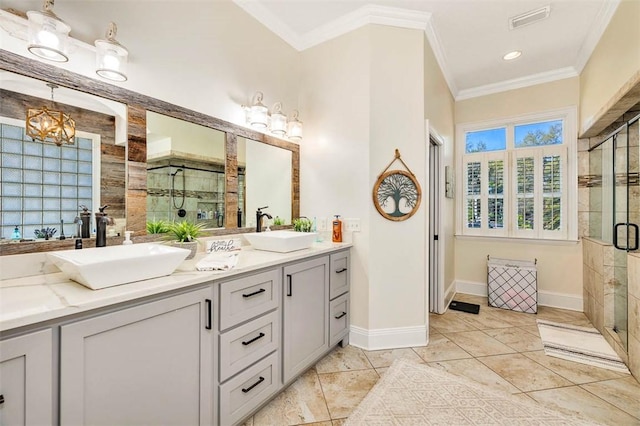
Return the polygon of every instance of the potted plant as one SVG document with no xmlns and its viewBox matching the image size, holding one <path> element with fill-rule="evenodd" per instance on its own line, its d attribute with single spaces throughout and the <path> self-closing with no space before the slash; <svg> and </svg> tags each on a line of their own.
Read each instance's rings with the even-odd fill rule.
<svg viewBox="0 0 640 426">
<path fill-rule="evenodd" d="M 148 234 L 163 234 L 169 232 L 169 224 L 163 220 L 153 220 L 146 223 L 146 229 Z"/>
<path fill-rule="evenodd" d="M 197 237 L 201 234 L 204 223 L 195 223 L 184 220 L 179 222 L 172 222 L 167 225 L 168 230 L 166 238 L 172 241 L 173 245 L 191 250 L 190 255 L 185 259 L 190 259 L 194 257 L 197 251 Z"/>
<path fill-rule="evenodd" d="M 302 218 L 298 218 L 293 220 L 293 223 L 294 231 L 299 232 L 312 232 L 313 223 L 310 219 L 303 217 Z"/>
</svg>

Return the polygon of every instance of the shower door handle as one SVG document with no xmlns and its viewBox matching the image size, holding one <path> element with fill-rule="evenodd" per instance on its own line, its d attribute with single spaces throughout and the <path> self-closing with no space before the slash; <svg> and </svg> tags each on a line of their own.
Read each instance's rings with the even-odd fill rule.
<svg viewBox="0 0 640 426">
<path fill-rule="evenodd" d="M 638 250 L 640 243 L 639 238 L 640 234 L 640 230 L 637 224 L 625 222 L 621 222 L 614 225 L 613 240 L 613 244 L 616 249 L 628 251 L 633 251 Z M 618 228 L 621 226 L 627 226 L 627 244 L 624 248 L 618 244 Z M 630 228 L 634 230 L 633 246 L 628 246 L 629 240 L 629 232 Z"/>
</svg>

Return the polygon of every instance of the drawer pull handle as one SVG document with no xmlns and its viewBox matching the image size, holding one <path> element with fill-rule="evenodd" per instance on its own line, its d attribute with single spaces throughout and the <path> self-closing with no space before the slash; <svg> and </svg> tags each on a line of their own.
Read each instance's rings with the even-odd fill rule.
<svg viewBox="0 0 640 426">
<path fill-rule="evenodd" d="M 335 271 L 337 273 L 341 273 L 347 271 L 347 268 L 346 267 Z"/>
<path fill-rule="evenodd" d="M 264 292 L 266 291 L 265 289 L 261 288 L 260 289 L 252 293 L 246 294 L 242 294 L 243 298 L 248 298 Z"/>
<path fill-rule="evenodd" d="M 212 329 L 212 300 L 210 299 L 205 299 L 206 309 L 207 313 L 206 314 L 206 318 L 205 329 L 210 330 Z"/>
<path fill-rule="evenodd" d="M 242 388 L 242 392 L 244 393 L 248 393 L 250 391 L 265 380 L 265 378 L 261 376 L 260 376 L 258 381 L 247 388 Z"/>
<path fill-rule="evenodd" d="M 242 342 L 242 345 L 248 345 L 266 336 L 265 335 L 265 334 L 261 332 L 259 335 L 250 340 Z"/>
<path fill-rule="evenodd" d="M 292 295 L 292 275 L 288 274 L 287 275 L 288 287 L 287 294 L 285 294 L 289 297 L 293 296 Z"/>
<path fill-rule="evenodd" d="M 0 395 L 0 404 L 3 404 L 5 401 L 4 395 Z"/>
<path fill-rule="evenodd" d="M 339 319 L 347 315 L 347 313 L 345 312 L 343 312 L 337 316 L 333 317 L 336 319 Z"/>
</svg>

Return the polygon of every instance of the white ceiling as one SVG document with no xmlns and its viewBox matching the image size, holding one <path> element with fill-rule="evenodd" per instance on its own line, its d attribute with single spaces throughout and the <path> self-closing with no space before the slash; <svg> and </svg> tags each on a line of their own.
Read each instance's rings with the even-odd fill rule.
<svg viewBox="0 0 640 426">
<path fill-rule="evenodd" d="M 454 95 L 458 100 L 578 75 L 586 63 L 617 7 L 619 0 L 345 0 L 232 0 L 238 5 L 298 50 L 303 50 L 369 23 L 383 24 L 424 30 Z M 509 18 L 548 5 L 552 8 L 547 19 L 513 30 L 509 29 Z M 523 51 L 521 58 L 507 62 L 502 59 L 503 54 L 513 50 Z"/>
</svg>

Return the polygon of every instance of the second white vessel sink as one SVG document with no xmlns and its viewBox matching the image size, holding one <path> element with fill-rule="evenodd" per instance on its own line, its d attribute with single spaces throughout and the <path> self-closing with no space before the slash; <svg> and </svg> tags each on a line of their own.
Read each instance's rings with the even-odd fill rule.
<svg viewBox="0 0 640 426">
<path fill-rule="evenodd" d="M 185 259 L 190 252 L 190 250 L 165 245 L 151 243 L 111 246 L 99 248 L 47 252 L 47 256 L 62 272 L 68 278 L 94 290 L 163 276 L 171 274 Z"/>
<path fill-rule="evenodd" d="M 243 234 L 253 248 L 260 250 L 278 252 L 283 253 L 305 249 L 310 247 L 318 234 L 314 233 L 299 232 L 284 230 L 256 233 Z"/>
</svg>

